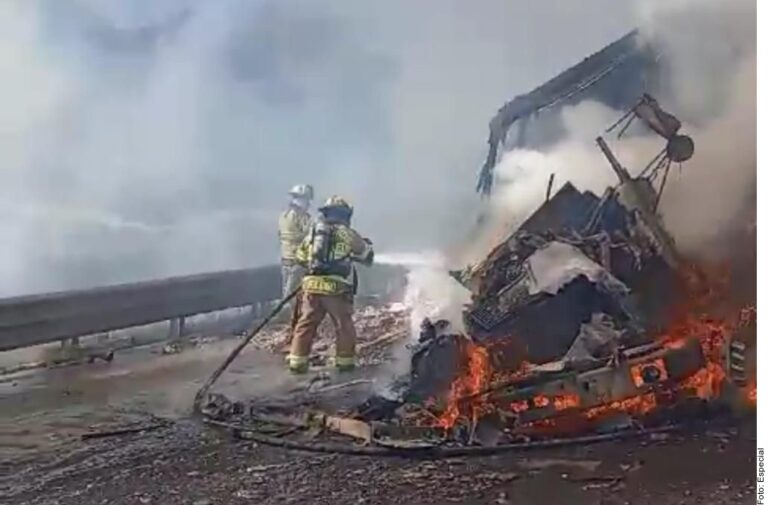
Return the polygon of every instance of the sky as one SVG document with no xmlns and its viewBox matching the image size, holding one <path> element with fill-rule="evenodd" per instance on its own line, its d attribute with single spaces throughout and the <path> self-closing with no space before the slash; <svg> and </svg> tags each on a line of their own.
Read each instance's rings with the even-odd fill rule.
<svg viewBox="0 0 768 505">
<path fill-rule="evenodd" d="M 476 217 L 481 202 L 473 187 L 486 153 L 487 123 L 506 100 L 526 92 L 632 29 L 636 20 L 629 1 L 585 0 L 580 2 L 507 0 L 392 0 L 385 2 L 286 0 L 70 0 L 6 0 L 0 4 L 0 198 L 2 245 L 0 249 L 0 296 L 84 287 L 277 262 L 276 217 L 287 201 L 286 191 L 294 184 L 312 183 L 320 200 L 337 192 L 355 206 L 354 225 L 382 251 L 408 252 L 442 247 L 461 239 Z"/>
</svg>

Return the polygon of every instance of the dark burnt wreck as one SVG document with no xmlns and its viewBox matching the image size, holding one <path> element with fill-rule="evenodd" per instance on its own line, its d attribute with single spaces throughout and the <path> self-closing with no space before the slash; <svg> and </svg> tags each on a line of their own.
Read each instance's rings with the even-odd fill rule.
<svg viewBox="0 0 768 505">
<path fill-rule="evenodd" d="M 640 96 L 646 93 L 657 96 L 667 86 L 663 78 L 665 61 L 659 51 L 641 38 L 637 31 L 633 31 L 528 93 L 516 97 L 503 105 L 489 123 L 488 152 L 477 182 L 477 190 L 486 195 L 490 193 L 493 185 L 493 170 L 502 152 L 518 147 L 543 149 L 554 144 L 566 134 L 560 118 L 562 107 L 577 104 L 585 100 L 596 100 L 616 110 L 628 110 Z"/>
<path fill-rule="evenodd" d="M 663 59 L 631 33 L 535 90 L 506 104 L 491 123 L 490 150 L 477 189 L 489 193 L 499 152 L 516 146 L 543 147 L 559 140 L 559 107 L 595 98 L 627 114 L 596 140 L 606 163 L 593 169 L 614 171 L 618 183 L 599 195 L 565 183 L 479 263 L 450 274 L 471 293 L 471 302 L 463 310 L 463 328 L 455 328 L 445 321 L 423 320 L 420 334 L 410 345 L 411 371 L 375 392 L 354 382 L 301 394 L 298 403 L 290 399 L 234 404 L 220 396 L 212 397 L 204 411 L 219 424 L 234 417 L 257 431 L 259 426 L 310 429 L 354 438 L 372 446 L 411 448 L 513 444 L 538 438 L 661 426 L 720 406 L 746 404 L 749 397 L 744 371 L 744 348 L 738 334 L 755 323 L 753 309 L 722 311 L 717 306 L 724 293 L 720 279 L 709 270 L 680 256 L 657 211 L 669 167 L 693 156 L 693 140 L 680 133 L 683 125 L 648 93 L 664 86 L 659 77 Z M 662 149 L 637 176 L 631 176 L 611 150 L 634 120 L 646 135 L 657 135 Z"/>
</svg>

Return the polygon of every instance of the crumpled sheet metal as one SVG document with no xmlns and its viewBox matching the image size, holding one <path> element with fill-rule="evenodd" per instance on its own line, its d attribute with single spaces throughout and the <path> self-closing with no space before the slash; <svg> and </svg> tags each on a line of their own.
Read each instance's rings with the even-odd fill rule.
<svg viewBox="0 0 768 505">
<path fill-rule="evenodd" d="M 564 356 L 562 361 L 568 363 L 578 363 L 598 361 L 603 354 L 613 348 L 615 349 L 621 345 L 624 333 L 615 328 L 610 317 L 602 313 L 597 313 L 592 315 L 590 322 L 582 324 L 580 331 L 570 348 Z"/>
<path fill-rule="evenodd" d="M 576 247 L 562 242 L 551 242 L 532 254 L 527 260 L 529 273 L 528 286 L 530 294 L 546 293 L 555 295 L 566 285 L 578 277 L 583 275 L 592 282 L 599 285 L 608 292 L 620 295 L 627 295 L 630 291 L 627 286 L 615 277 L 603 267 L 589 258 Z"/>
</svg>

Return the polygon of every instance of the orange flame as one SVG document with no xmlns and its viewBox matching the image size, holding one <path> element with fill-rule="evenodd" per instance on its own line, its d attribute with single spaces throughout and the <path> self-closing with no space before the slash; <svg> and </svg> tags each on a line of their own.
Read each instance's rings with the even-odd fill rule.
<svg viewBox="0 0 768 505">
<path fill-rule="evenodd" d="M 677 315 L 657 340 L 668 348 L 675 349 L 685 346 L 693 338 L 701 343 L 706 365 L 674 387 L 677 391 L 709 400 L 719 395 L 727 376 L 722 364 L 723 348 L 735 331 L 754 323 L 757 311 L 751 306 L 733 311 L 727 316 L 722 315 L 723 309 L 728 309 L 728 276 L 725 268 L 709 269 L 705 276 L 701 267 L 689 266 L 682 273 L 687 295 L 685 301 L 674 308 Z M 648 414 L 667 401 L 664 392 L 652 392 L 576 412 L 582 405 L 578 394 L 538 395 L 529 400 L 515 401 L 503 406 L 492 405 L 483 393 L 499 379 L 503 380 L 526 375 L 531 367 L 527 363 L 511 375 L 495 373 L 489 358 L 489 350 L 473 343 L 467 343 L 465 351 L 467 364 L 463 372 L 452 383 L 447 398 L 447 406 L 436 420 L 437 427 L 452 428 L 462 418 L 474 421 L 497 408 L 519 414 L 532 409 L 553 407 L 556 412 L 572 410 L 571 414 L 564 412 L 563 422 L 568 423 L 577 417 L 584 421 L 593 421 L 614 413 L 623 412 L 636 417 Z M 756 403 L 756 386 L 752 383 L 745 393 L 750 403 Z M 534 424 L 558 428 L 561 423 L 552 419 L 542 419 Z M 641 368 L 631 370 L 636 385 L 642 384 Z M 656 364 L 666 379 L 666 371 L 662 362 Z M 719 315 L 713 315 L 717 308 Z"/>
<path fill-rule="evenodd" d="M 555 411 L 561 411 L 574 408 L 578 408 L 581 404 L 581 398 L 575 394 L 563 394 L 554 396 L 538 395 L 533 397 L 530 402 L 526 400 L 515 401 L 510 403 L 508 407 L 511 412 L 520 413 L 535 408 L 545 408 L 549 406 L 553 406 Z"/>
<path fill-rule="evenodd" d="M 674 325 L 662 339 L 667 347 L 676 348 L 689 339 L 696 338 L 700 341 L 706 362 L 705 366 L 693 375 L 681 382 L 679 388 L 692 391 L 697 397 L 708 399 L 719 396 L 723 382 L 726 380 L 727 375 L 721 363 L 721 358 L 726 336 L 732 332 L 730 325 L 725 320 L 715 320 L 704 317 L 700 318 L 688 317 L 686 321 Z"/>
<path fill-rule="evenodd" d="M 487 389 L 491 378 L 491 370 L 489 357 L 486 349 L 468 341 L 466 345 L 467 363 L 467 371 L 452 382 L 448 397 L 448 405 L 442 414 L 437 420 L 437 425 L 446 429 L 454 426 L 462 415 L 469 415 L 474 421 L 483 413 L 488 412 L 488 407 L 483 402 L 475 401 L 465 402 L 466 397 L 472 397 L 481 393 Z M 465 411 L 468 404 L 469 412 Z"/>
<path fill-rule="evenodd" d="M 755 378 L 752 378 L 748 384 L 744 391 L 744 398 L 748 406 L 752 407 L 756 407 L 757 403 L 757 387 Z"/>
<path fill-rule="evenodd" d="M 685 344 L 687 340 L 694 338 L 700 342 L 706 363 L 704 367 L 682 382 L 678 387 L 691 392 L 701 399 L 711 399 L 719 395 L 727 375 L 722 365 L 722 358 L 725 344 L 738 328 L 744 327 L 754 321 L 756 313 L 753 307 L 742 308 L 728 316 L 715 317 L 711 314 L 713 310 L 727 308 L 729 273 L 727 267 L 709 265 L 706 276 L 702 267 L 690 265 L 684 269 L 683 275 L 688 298 L 676 307 L 678 315 L 676 320 L 659 339 L 667 348 L 676 348 Z"/>
<path fill-rule="evenodd" d="M 612 413 L 621 412 L 625 412 L 631 415 L 636 416 L 644 415 L 654 410 L 657 406 L 657 400 L 655 392 L 633 397 L 624 400 L 613 402 L 609 404 L 594 407 L 586 411 L 583 415 L 588 419 L 595 419 Z"/>
<path fill-rule="evenodd" d="M 753 385 L 748 388 L 747 393 L 747 397 L 748 401 L 752 406 L 756 406 L 757 402 L 757 390 L 756 385 Z"/>
<path fill-rule="evenodd" d="M 557 411 L 565 410 L 571 408 L 576 408 L 580 406 L 581 400 L 579 396 L 575 394 L 568 394 L 554 397 L 554 404 Z"/>
</svg>

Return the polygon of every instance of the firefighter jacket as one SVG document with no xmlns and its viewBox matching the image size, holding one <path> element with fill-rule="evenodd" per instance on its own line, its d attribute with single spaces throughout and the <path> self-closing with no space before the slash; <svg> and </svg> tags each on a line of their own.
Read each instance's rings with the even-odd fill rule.
<svg viewBox="0 0 768 505">
<path fill-rule="evenodd" d="M 312 219 L 309 213 L 294 206 L 292 206 L 280 215 L 278 223 L 279 231 L 279 237 L 281 252 L 281 258 L 284 263 L 293 263 L 297 261 L 296 252 L 302 241 L 310 231 L 312 227 Z"/>
<path fill-rule="evenodd" d="M 346 294 L 355 294 L 357 286 L 357 276 L 353 263 L 357 262 L 369 265 L 373 262 L 373 250 L 369 242 L 361 237 L 355 230 L 344 224 L 320 222 L 314 224 L 309 234 L 305 237 L 297 251 L 297 260 L 309 270 L 302 281 L 302 290 L 306 293 L 331 295 Z"/>
</svg>

